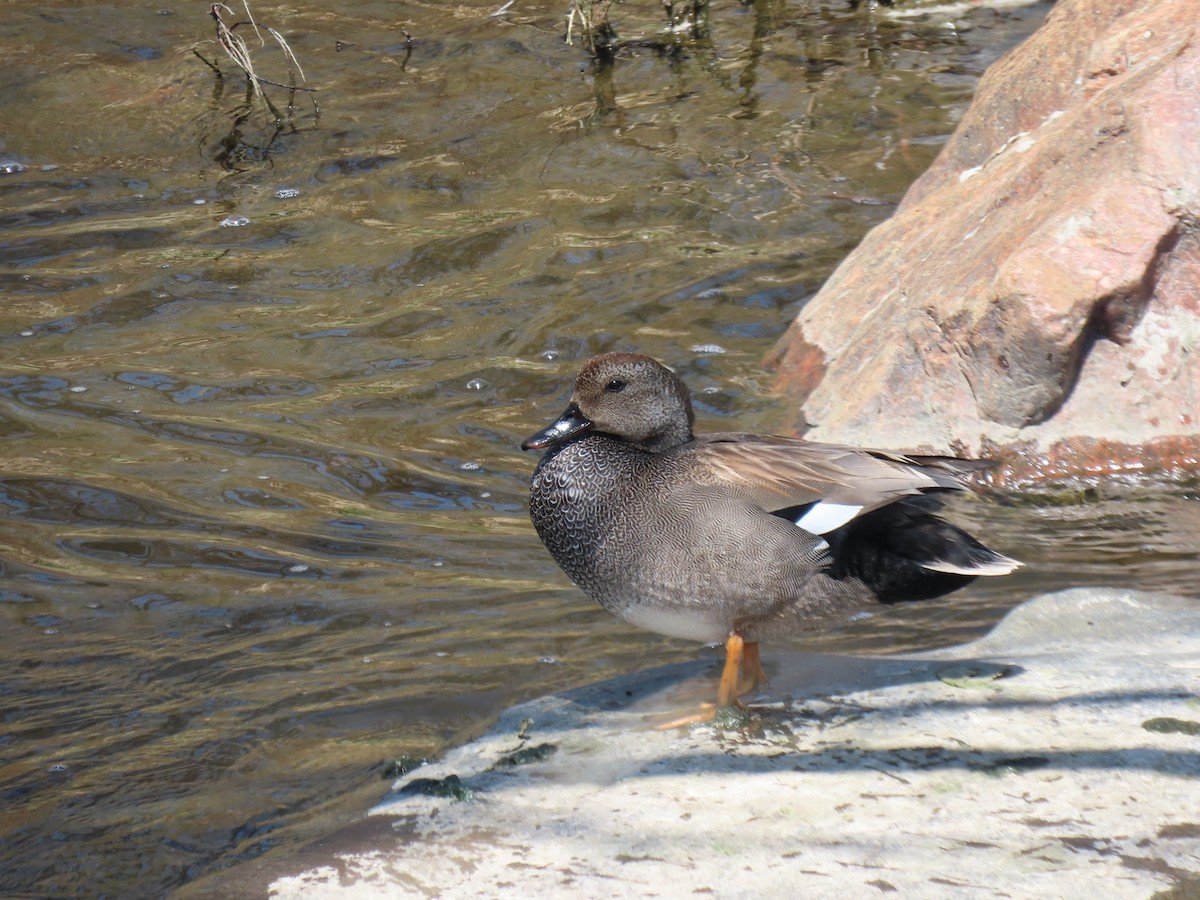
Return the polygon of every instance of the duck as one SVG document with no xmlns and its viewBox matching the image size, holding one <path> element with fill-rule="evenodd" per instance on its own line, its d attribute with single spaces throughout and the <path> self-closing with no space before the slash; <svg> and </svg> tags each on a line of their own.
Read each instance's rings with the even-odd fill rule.
<svg viewBox="0 0 1200 900">
<path fill-rule="evenodd" d="M 715 708 L 740 707 L 739 697 L 765 683 L 759 643 L 822 628 L 869 608 L 940 597 L 983 577 L 1004 576 L 1022 566 L 938 515 L 942 495 L 969 490 L 969 478 L 992 463 L 949 456 L 914 455 L 753 433 L 694 433 L 695 415 L 688 387 L 673 371 L 648 355 L 611 351 L 593 358 L 578 371 L 569 405 L 557 419 L 522 442 L 521 449 L 543 451 L 530 481 L 530 519 L 541 541 L 570 580 L 600 606 L 635 626 L 668 636 L 711 644 L 724 643 L 725 656 Z"/>
</svg>

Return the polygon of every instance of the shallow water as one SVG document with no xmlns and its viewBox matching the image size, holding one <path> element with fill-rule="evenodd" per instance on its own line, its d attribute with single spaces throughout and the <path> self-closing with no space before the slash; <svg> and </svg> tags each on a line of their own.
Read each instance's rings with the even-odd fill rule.
<svg viewBox="0 0 1200 900">
<path fill-rule="evenodd" d="M 1046 5 L 899 22 L 832 3 L 765 2 L 712 10 L 711 40 L 677 55 L 631 49 L 605 74 L 562 38 L 564 7 L 461 4 L 254 5 L 255 19 L 284 33 L 317 92 L 282 129 L 245 95 L 227 62 L 222 82 L 191 50 L 215 56 L 205 5 L 8 3 L 0 35 L 0 158 L 25 168 L 0 177 L 0 636 L 0 894 L 154 896 L 281 854 L 350 820 L 384 791 L 384 761 L 428 754 L 483 729 L 498 710 L 526 697 L 712 651 L 634 631 L 591 606 L 555 568 L 525 519 L 525 486 L 535 460 L 516 445 L 560 410 L 577 363 L 603 349 L 637 349 L 666 359 L 694 386 L 702 429 L 775 430 L 786 414 L 758 363 L 802 303 L 938 152 L 986 65 L 1040 22 Z M 847 625 L 802 645 L 879 652 L 951 643 L 977 634 L 1032 591 L 1083 583 L 1158 587 L 1194 594 L 1200 503 L 1183 488 L 1115 487 L 1065 496 L 961 503 L 955 516 L 1030 565 L 1013 578 Z M 286 79 L 278 52 L 248 40 L 265 78 Z"/>
</svg>

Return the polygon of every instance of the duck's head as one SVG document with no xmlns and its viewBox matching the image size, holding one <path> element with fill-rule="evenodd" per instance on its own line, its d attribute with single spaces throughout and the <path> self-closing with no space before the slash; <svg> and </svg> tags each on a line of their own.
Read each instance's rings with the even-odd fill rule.
<svg viewBox="0 0 1200 900">
<path fill-rule="evenodd" d="M 659 452 L 691 440 L 694 415 L 688 389 L 676 375 L 651 357 L 634 353 L 614 352 L 594 357 L 579 372 L 570 404 L 561 416 L 548 427 L 525 440 L 522 449 L 542 449 L 551 447 L 586 432 L 607 434 L 652 452 Z"/>
</svg>

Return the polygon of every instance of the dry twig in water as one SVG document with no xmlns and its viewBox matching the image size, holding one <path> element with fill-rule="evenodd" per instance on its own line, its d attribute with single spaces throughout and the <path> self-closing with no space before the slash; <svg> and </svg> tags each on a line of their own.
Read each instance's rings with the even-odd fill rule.
<svg viewBox="0 0 1200 900">
<path fill-rule="evenodd" d="M 301 86 L 296 83 L 298 74 L 301 81 L 306 78 L 297 58 L 284 37 L 277 30 L 265 25 L 261 26 L 276 42 L 284 56 L 288 68 L 290 83 L 285 84 L 263 78 L 256 73 L 250 51 L 245 41 L 235 30 L 243 25 L 250 25 L 263 47 L 266 43 L 249 7 L 248 0 L 242 2 L 248 19 L 226 25 L 223 14 L 233 15 L 233 10 L 223 3 L 211 4 L 209 12 L 216 24 L 216 41 L 231 61 L 245 73 L 253 95 L 261 97 L 278 117 L 278 112 L 262 90 L 264 84 L 308 93 L 316 107 L 314 95 L 317 89 Z M 193 48 L 195 53 L 220 76 L 223 76 L 216 63 L 208 60 Z"/>
</svg>

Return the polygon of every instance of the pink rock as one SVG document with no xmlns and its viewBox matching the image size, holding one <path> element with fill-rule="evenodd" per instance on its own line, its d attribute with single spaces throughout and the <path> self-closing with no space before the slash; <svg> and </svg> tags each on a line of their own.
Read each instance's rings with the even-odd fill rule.
<svg viewBox="0 0 1200 900">
<path fill-rule="evenodd" d="M 798 427 L 814 440 L 994 456 L 1004 462 L 998 480 L 1024 480 L 1131 471 L 1200 472 L 1200 18 L 1195 0 L 1060 0 L 1038 32 L 987 71 L 970 110 L 933 166 L 912 186 L 893 217 L 869 233 L 798 317 L 772 354 L 780 387 L 799 403 Z"/>
</svg>

